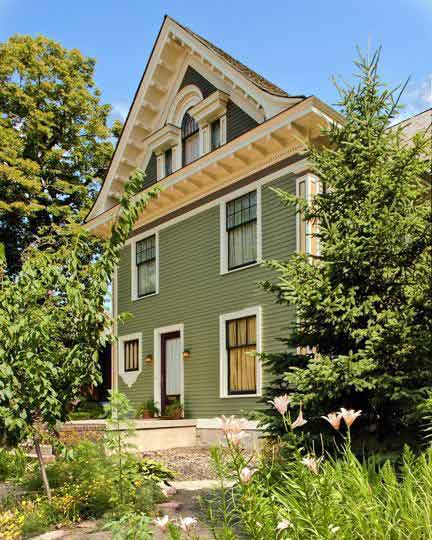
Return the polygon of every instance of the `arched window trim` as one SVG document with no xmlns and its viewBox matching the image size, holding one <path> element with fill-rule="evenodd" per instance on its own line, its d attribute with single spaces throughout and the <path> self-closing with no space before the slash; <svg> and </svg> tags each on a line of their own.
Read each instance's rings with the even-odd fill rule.
<svg viewBox="0 0 432 540">
<path fill-rule="evenodd" d="M 196 134 L 199 130 L 199 125 L 189 113 L 187 110 L 184 115 L 182 120 L 181 131 L 181 137 L 183 141 L 189 137 Z"/>
</svg>

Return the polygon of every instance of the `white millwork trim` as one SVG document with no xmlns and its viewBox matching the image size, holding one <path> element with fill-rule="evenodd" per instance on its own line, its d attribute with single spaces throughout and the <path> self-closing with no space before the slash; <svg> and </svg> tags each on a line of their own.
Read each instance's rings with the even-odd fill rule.
<svg viewBox="0 0 432 540">
<path fill-rule="evenodd" d="M 255 128 L 249 132 L 231 141 L 215 151 L 208 154 L 205 159 L 199 159 L 178 171 L 166 180 L 161 181 L 161 188 L 167 188 L 180 182 L 208 167 L 227 157 L 232 155 L 239 151 L 264 138 L 271 133 L 295 122 L 301 118 L 310 114 L 319 111 L 313 106 L 307 106 L 314 101 L 310 98 L 299 105 L 282 113 L 268 122 Z M 116 205 L 102 214 L 92 219 L 87 226 L 89 230 L 112 218 L 117 208 Z M 147 152 L 145 159 L 139 164 L 144 170 L 151 155 Z M 304 145 L 299 144 L 299 148 Z M 94 213 L 93 210 L 89 218 Z M 244 174 L 250 174 L 250 171 Z M 105 184 L 102 189 L 104 191 Z"/>
<path fill-rule="evenodd" d="M 219 90 L 216 90 L 205 99 L 196 105 L 189 111 L 191 115 L 196 121 L 198 124 L 203 125 L 208 124 L 217 119 L 226 113 L 226 109 L 229 98 L 229 95 Z"/>
<path fill-rule="evenodd" d="M 308 160 L 304 159 L 292 165 L 290 165 L 245 186 L 229 193 L 229 194 L 202 205 L 176 217 L 172 218 L 157 226 L 147 230 L 128 239 L 125 245 L 130 245 L 134 242 L 138 241 L 155 233 L 170 227 L 178 223 L 197 215 L 221 204 L 221 201 L 235 198 L 248 191 L 252 191 L 285 175 L 290 173 L 294 174 L 299 173 L 310 166 Z M 195 202 L 193 199 L 187 203 Z M 201 195 L 198 199 L 203 197 Z"/>
<path fill-rule="evenodd" d="M 142 300 L 157 295 L 159 292 L 159 231 L 152 231 L 151 232 L 147 232 L 132 238 L 130 242 L 131 244 L 131 300 L 133 301 Z M 140 241 L 155 235 L 156 265 L 156 281 L 156 292 L 148 294 L 144 296 L 138 296 L 138 289 L 136 257 L 136 244 Z"/>
<path fill-rule="evenodd" d="M 220 117 L 220 129 L 221 145 L 222 145 L 226 144 L 227 140 L 227 119 L 226 114 Z"/>
<path fill-rule="evenodd" d="M 161 401 L 161 359 L 162 355 L 161 344 L 161 338 L 163 334 L 179 331 L 180 333 L 180 350 L 184 352 L 184 324 L 182 323 L 171 325 L 154 329 L 154 400 L 159 408 L 160 407 Z M 183 357 L 181 360 L 181 373 L 180 375 L 181 379 L 180 383 L 181 391 L 181 402 L 184 403 L 184 368 Z"/>
<path fill-rule="evenodd" d="M 220 209 L 220 274 L 222 275 L 242 270 L 261 264 L 262 260 L 262 208 L 261 185 L 257 183 L 253 188 L 251 184 L 237 190 L 219 199 Z M 251 192 L 256 190 L 257 198 L 257 261 L 253 263 L 231 270 L 228 269 L 228 235 L 226 229 L 226 206 L 228 202 Z"/>
<path fill-rule="evenodd" d="M 167 119 L 167 123 L 171 124 L 180 128 L 185 113 L 191 108 L 203 101 L 203 96 L 201 90 L 196 85 L 190 84 L 180 90 L 180 91 L 176 96 L 170 108 Z"/>
<path fill-rule="evenodd" d="M 308 173 L 296 179 L 296 196 L 300 198 L 300 185 L 303 181 L 305 184 L 305 198 L 309 203 L 314 196 L 313 193 L 317 194 L 321 189 L 321 183 L 319 179 L 315 174 Z M 301 222 L 302 216 L 298 211 L 296 214 L 296 249 L 299 253 L 301 249 Z M 311 222 L 306 222 L 305 226 L 306 236 L 305 242 L 306 248 L 306 253 L 308 256 L 311 252 L 312 226 Z M 312 185 L 314 185 L 316 189 L 312 190 Z"/>
<path fill-rule="evenodd" d="M 127 386 L 130 387 L 135 383 L 138 377 L 142 370 L 142 333 L 138 332 L 118 337 L 118 346 L 119 352 L 118 356 L 119 362 L 118 369 L 119 375 Z M 125 371 L 124 366 L 124 343 L 131 340 L 136 340 L 134 339 L 138 339 L 138 370 L 134 371 Z"/>
<path fill-rule="evenodd" d="M 116 264 L 114 271 L 112 282 L 112 300 L 113 322 L 113 333 L 115 338 L 117 337 L 118 329 L 118 324 L 117 320 L 118 314 L 118 267 Z M 115 339 L 111 345 L 111 383 L 113 392 L 118 390 L 118 343 Z"/>
<path fill-rule="evenodd" d="M 262 367 L 260 359 L 256 358 L 256 380 L 257 392 L 253 394 L 232 395 L 228 394 L 228 356 L 226 346 L 226 322 L 231 320 L 243 318 L 256 315 L 256 329 L 257 333 L 256 340 L 256 353 L 262 353 L 262 310 L 261 306 L 252 306 L 236 312 L 221 314 L 219 318 L 220 332 L 219 348 L 220 358 L 220 398 L 233 398 L 260 397 L 262 394 Z"/>
<path fill-rule="evenodd" d="M 219 418 L 198 418 L 196 421 L 196 425 L 197 429 L 221 429 L 221 422 Z M 259 430 L 257 421 L 248 420 L 244 418 L 237 418 L 240 422 L 242 429 L 245 430 L 254 431 Z"/>
</svg>

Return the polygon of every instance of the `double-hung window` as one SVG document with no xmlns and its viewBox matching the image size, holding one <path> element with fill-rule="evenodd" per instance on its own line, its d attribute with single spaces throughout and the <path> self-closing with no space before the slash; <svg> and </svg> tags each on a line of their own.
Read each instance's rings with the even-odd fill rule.
<svg viewBox="0 0 432 540">
<path fill-rule="evenodd" d="M 147 295 L 156 293 L 156 236 L 153 235 L 136 243 L 136 261 L 137 283 L 137 296 L 142 297 Z"/>
<path fill-rule="evenodd" d="M 227 240 L 228 262 L 228 270 L 232 270 L 257 262 L 257 192 L 253 191 L 234 200 L 230 201 L 226 204 L 226 226 Z"/>
<path fill-rule="evenodd" d="M 131 339 L 123 342 L 123 348 L 124 371 L 125 373 L 139 370 L 139 339 Z"/>
<path fill-rule="evenodd" d="M 254 315 L 252 316 L 226 321 L 226 342 L 228 369 L 228 395 L 257 394 L 257 379 L 256 358 L 255 354 L 257 346 L 257 317 Z"/>
<path fill-rule="evenodd" d="M 183 118 L 181 130 L 182 141 L 183 163 L 183 167 L 199 158 L 199 126 L 195 120 L 186 112 Z"/>
</svg>

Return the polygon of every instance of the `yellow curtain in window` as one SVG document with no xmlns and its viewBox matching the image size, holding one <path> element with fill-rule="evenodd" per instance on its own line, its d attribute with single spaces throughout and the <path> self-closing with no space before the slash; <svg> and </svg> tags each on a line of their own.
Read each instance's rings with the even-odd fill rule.
<svg viewBox="0 0 432 540">
<path fill-rule="evenodd" d="M 256 357 L 250 352 L 255 352 L 256 348 L 256 317 L 249 317 L 242 319 L 234 320 L 228 322 L 228 340 L 229 382 L 230 393 L 243 392 L 256 393 Z"/>
<path fill-rule="evenodd" d="M 256 361 L 255 356 L 247 353 L 254 352 L 255 350 L 255 346 L 245 346 L 229 350 L 230 374 L 230 388 L 231 392 L 246 392 L 255 393 L 256 389 Z"/>
</svg>

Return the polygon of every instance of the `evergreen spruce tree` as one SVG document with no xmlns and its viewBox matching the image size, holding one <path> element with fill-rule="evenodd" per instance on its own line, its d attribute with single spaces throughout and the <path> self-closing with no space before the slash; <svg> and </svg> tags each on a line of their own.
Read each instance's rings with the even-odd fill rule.
<svg viewBox="0 0 432 540">
<path fill-rule="evenodd" d="M 401 92 L 388 90 L 380 81 L 378 73 L 379 50 L 370 61 L 361 56 L 357 64 L 359 81 L 356 86 L 340 89 L 340 108 L 346 120 L 343 125 L 334 125 L 326 132 L 330 143 L 327 147 L 310 147 L 310 158 L 314 171 L 322 182 L 323 192 L 308 203 L 282 191 L 278 192 L 284 204 L 296 207 L 305 219 L 319 222 L 320 257 L 310 258 L 297 253 L 287 261 L 267 261 L 267 265 L 278 273 L 278 282 L 262 284 L 282 303 L 296 307 L 297 319 L 285 341 L 287 352 L 279 354 L 263 354 L 263 361 L 275 376 L 264 397 L 265 402 L 282 393 L 291 393 L 294 402 L 302 402 L 311 425 L 323 415 L 343 407 L 363 410 L 363 426 L 379 438 L 392 432 L 401 442 L 420 419 L 419 408 L 432 384 L 431 342 L 432 338 L 431 265 L 431 130 L 408 141 L 401 127 L 390 127 L 398 112 Z M 262 420 L 272 433 L 283 433 L 281 419 L 270 407 Z M 318 430 L 323 431 L 327 428 L 321 423 Z"/>
</svg>

